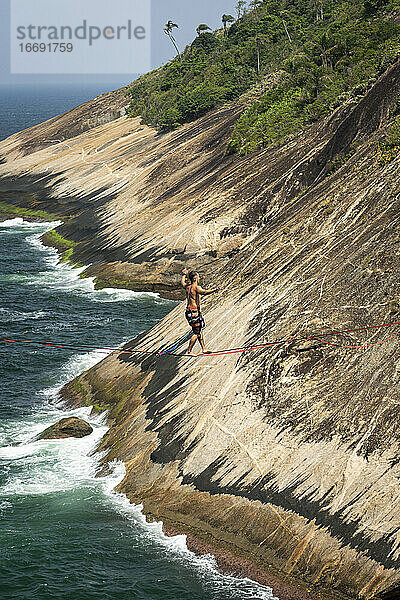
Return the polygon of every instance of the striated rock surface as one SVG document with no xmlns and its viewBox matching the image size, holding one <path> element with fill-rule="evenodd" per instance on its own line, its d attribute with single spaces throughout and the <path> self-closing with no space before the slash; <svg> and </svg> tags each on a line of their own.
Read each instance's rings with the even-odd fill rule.
<svg viewBox="0 0 400 600">
<path fill-rule="evenodd" d="M 174 132 L 162 136 L 135 120 L 119 119 L 29 154 L 17 135 L 1 143 L 0 188 L 10 201 L 72 216 L 57 232 L 76 243 L 73 258 L 90 265 L 87 273 L 97 277 L 99 284 L 126 285 L 178 298 L 177 275 L 184 263 L 201 269 L 207 285 L 223 285 L 224 291 L 204 302 L 207 343 L 215 350 L 291 340 L 245 353 L 194 359 L 169 355 L 160 357 L 115 353 L 63 388 L 64 398 L 74 405 L 93 403 L 109 411 L 111 427 L 101 446 L 106 462 L 114 458 L 125 460 L 127 475 L 119 487 L 133 502 L 142 503 L 149 518 L 162 519 L 169 530 L 186 532 L 197 539 L 248 560 L 260 570 L 277 574 L 293 585 L 303 585 L 324 597 L 371 598 L 400 586 L 400 398 L 399 325 L 361 332 L 356 329 L 400 321 L 399 188 L 400 154 L 389 163 L 380 159 L 378 143 L 393 120 L 400 91 L 400 62 L 391 66 L 361 100 L 350 103 L 278 148 L 270 148 L 243 158 L 224 155 L 232 123 L 243 108 L 239 103 L 227 105 Z M 128 344 L 126 348 L 166 349 L 187 331 L 181 304 L 150 331 Z M 345 332 L 332 337 L 320 337 L 333 331 Z"/>
<path fill-rule="evenodd" d="M 46 439 L 63 439 L 71 437 L 78 438 L 82 438 L 93 433 L 93 428 L 85 421 L 76 417 L 62 418 L 60 421 L 46 429 L 42 433 L 37 436 L 37 440 Z"/>
</svg>

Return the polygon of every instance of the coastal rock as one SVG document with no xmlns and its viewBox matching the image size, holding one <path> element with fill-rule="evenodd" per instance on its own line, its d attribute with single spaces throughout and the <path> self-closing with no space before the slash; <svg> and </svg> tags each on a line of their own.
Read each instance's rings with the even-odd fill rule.
<svg viewBox="0 0 400 600">
<path fill-rule="evenodd" d="M 78 438 L 82 438 L 89 435 L 93 432 L 93 428 L 84 420 L 76 417 L 62 418 L 60 421 L 46 429 L 42 433 L 37 436 L 37 440 L 48 439 L 63 439 L 71 437 Z"/>
</svg>

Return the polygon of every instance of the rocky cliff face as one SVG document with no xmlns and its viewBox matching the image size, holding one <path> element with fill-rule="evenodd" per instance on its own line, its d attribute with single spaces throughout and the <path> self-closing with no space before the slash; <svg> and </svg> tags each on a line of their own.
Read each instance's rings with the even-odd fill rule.
<svg viewBox="0 0 400 600">
<path fill-rule="evenodd" d="M 279 148 L 268 149 L 244 158 L 225 155 L 226 140 L 242 104 L 227 105 L 192 123 L 162 137 L 136 120 L 121 118 L 31 153 L 16 135 L 1 144 L 0 187 L 12 202 L 26 203 L 22 193 L 34 194 L 34 205 L 73 216 L 58 229 L 60 234 L 77 242 L 73 258 L 91 265 L 87 271 L 103 282 L 155 290 L 175 298 L 178 273 L 183 263 L 201 269 L 207 285 L 222 285 L 225 290 L 203 303 L 208 327 L 204 333 L 213 349 L 251 346 L 284 339 L 290 341 L 245 353 L 194 359 L 168 355 L 158 357 L 116 352 L 63 389 L 63 396 L 73 403 L 93 403 L 109 410 L 112 427 L 101 446 L 108 459 L 123 459 L 128 472 L 119 487 L 152 518 L 162 519 L 168 526 L 225 549 L 291 581 L 301 581 L 326 595 L 371 598 L 400 584 L 399 354 L 399 326 L 312 339 L 314 335 L 400 321 L 399 194 L 400 154 L 388 163 L 379 155 L 378 142 L 393 119 L 400 90 L 400 63 L 394 64 L 362 98 L 349 104 Z M 153 329 L 130 343 L 126 348 L 166 349 L 187 331 L 181 304 Z M 353 348 L 364 343 L 377 343 L 369 348 Z"/>
</svg>

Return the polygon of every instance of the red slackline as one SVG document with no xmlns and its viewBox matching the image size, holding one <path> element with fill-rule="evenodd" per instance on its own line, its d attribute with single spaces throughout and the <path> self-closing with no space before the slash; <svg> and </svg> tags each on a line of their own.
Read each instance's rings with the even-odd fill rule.
<svg viewBox="0 0 400 600">
<path fill-rule="evenodd" d="M 327 341 L 323 338 L 344 334 L 373 330 L 390 327 L 400 326 L 400 322 L 396 322 L 353 329 L 316 334 L 310 336 L 295 338 L 288 338 L 254 346 L 233 348 L 213 352 L 210 354 L 200 354 L 193 357 L 187 354 L 176 354 L 165 350 L 161 352 L 139 349 L 126 350 L 116 347 L 96 347 L 88 345 L 71 345 L 40 341 L 0 338 L 0 342 L 38 345 L 58 349 L 82 351 L 83 350 L 107 353 L 118 351 L 122 354 L 140 354 L 158 356 L 170 356 L 199 358 L 215 356 L 222 356 L 259 350 L 291 342 L 297 342 L 311 340 L 318 341 L 322 343 L 340 348 L 357 349 L 370 348 L 384 343 L 399 336 L 399 332 L 383 340 L 377 342 L 357 345 L 343 345 Z"/>
</svg>

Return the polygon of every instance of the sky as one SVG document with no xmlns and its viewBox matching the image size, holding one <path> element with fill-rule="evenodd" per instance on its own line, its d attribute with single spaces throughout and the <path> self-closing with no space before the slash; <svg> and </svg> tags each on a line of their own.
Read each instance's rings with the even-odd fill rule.
<svg viewBox="0 0 400 600">
<path fill-rule="evenodd" d="M 235 8 L 238 0 L 202 0 L 198 1 L 182 0 L 151 0 L 151 67 L 155 68 L 169 61 L 176 54 L 170 41 L 163 31 L 165 23 L 170 19 L 179 25 L 179 29 L 175 29 L 173 33 L 181 50 L 196 37 L 196 27 L 201 23 L 206 23 L 213 29 L 221 27 L 221 17 L 223 13 L 236 15 Z M 53 84 L 95 84 L 104 83 L 105 89 L 112 89 L 125 85 L 138 77 L 137 73 L 119 74 L 117 66 L 114 74 L 106 74 L 74 75 L 46 74 L 34 75 L 10 74 L 10 2 L 21 2 L 25 0 L 0 0 L 0 85 L 26 85 L 33 84 L 37 86 Z M 53 3 L 58 3 L 64 7 L 68 5 L 68 0 L 53 0 Z M 92 0 L 80 0 L 83 4 Z M 36 0 L 30 0 L 33 4 Z"/>
</svg>

